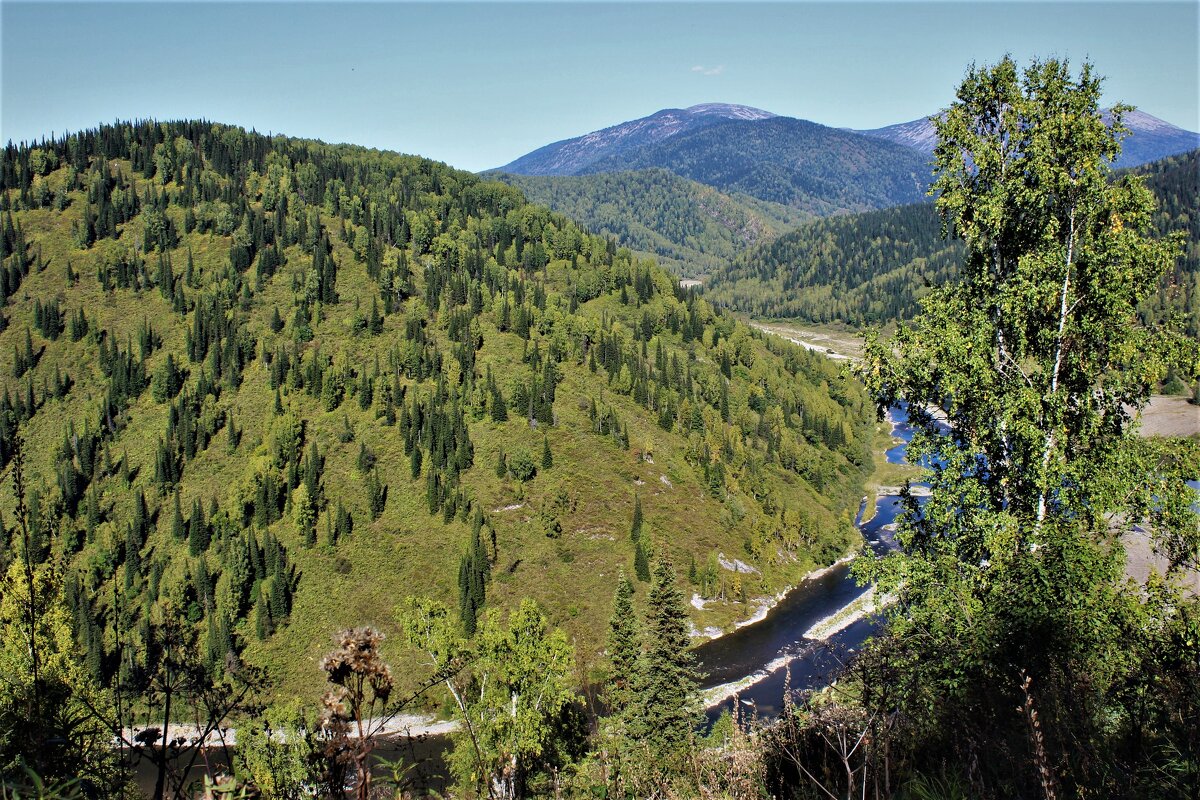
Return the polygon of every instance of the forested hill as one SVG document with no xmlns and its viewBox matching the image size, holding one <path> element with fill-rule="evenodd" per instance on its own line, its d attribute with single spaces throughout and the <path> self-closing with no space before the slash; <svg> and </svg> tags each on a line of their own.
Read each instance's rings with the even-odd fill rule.
<svg viewBox="0 0 1200 800">
<path fill-rule="evenodd" d="M 137 123 L 106 126 L 30 146 L 7 146 L 0 164 L 0 513 L 0 563 L 15 570 L 19 553 L 62 564 L 78 645 L 95 677 L 136 693 L 155 670 L 161 624 L 180 619 L 210 670 L 241 661 L 265 666 L 285 694 L 318 694 L 316 662 L 336 629 L 370 623 L 392 633 L 397 605 L 408 593 L 441 596 L 459 608 L 464 629 L 473 631 L 478 615 L 532 596 L 577 640 L 581 653 L 596 653 L 604 636 L 618 570 L 646 578 L 649 555 L 663 549 L 714 610 L 695 613 L 697 625 L 726 624 L 751 612 L 746 598 L 776 592 L 813 566 L 831 562 L 855 541 L 851 520 L 868 460 L 869 403 L 824 358 L 762 336 L 678 287 L 667 272 L 525 199 L 516 189 L 416 157 L 260 134 L 206 122 Z M 23 437 L 24 519 L 19 519 L 13 491 L 18 437 Z M 392 637 L 387 654 L 398 675 L 412 674 L 413 657 Z M 752 563 L 757 573 L 726 572 L 717 553 Z"/>
<path fill-rule="evenodd" d="M 929 286 L 953 278 L 963 251 L 959 242 L 944 240 L 935 207 L 925 203 L 815 221 L 751 251 L 711 276 L 706 296 L 714 302 L 762 318 L 798 318 L 816 323 L 843 322 L 856 326 L 912 316 L 919 298 Z"/>
<path fill-rule="evenodd" d="M 960 242 L 942 238 L 936 209 L 928 203 L 810 222 L 774 241 L 751 250 L 711 276 L 706 296 L 715 303 L 759 317 L 794 318 L 820 323 L 839 321 L 854 325 L 875 324 L 912 317 L 926 288 L 955 279 L 962 254 Z M 1200 338 L 1200 213 L 1200 151 L 1193 151 L 1132 170 L 1143 177 L 1160 204 L 1155 220 L 1160 234 L 1185 231 L 1187 247 L 1173 269 L 1164 276 L 1159 293 L 1141 309 L 1144 321 L 1160 320 L 1170 313 L 1183 313 L 1188 334 Z"/>
<path fill-rule="evenodd" d="M 809 217 L 792 208 L 742 195 L 732 196 L 664 169 L 652 169 L 581 176 L 532 176 L 497 173 L 493 177 L 520 188 L 531 200 L 548 206 L 600 234 L 610 236 L 641 255 L 657 258 L 659 263 L 686 277 L 707 274 L 755 245 L 778 236 Z"/>
</svg>

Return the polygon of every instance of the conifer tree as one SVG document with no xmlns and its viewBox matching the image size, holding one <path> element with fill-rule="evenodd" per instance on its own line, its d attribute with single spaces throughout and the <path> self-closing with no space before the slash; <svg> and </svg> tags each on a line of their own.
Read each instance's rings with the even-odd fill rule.
<svg viewBox="0 0 1200 800">
<path fill-rule="evenodd" d="M 306 483 L 301 483 L 292 493 L 293 522 L 306 547 L 312 547 L 315 543 L 316 532 L 315 528 L 317 516 L 315 508 Z"/>
<path fill-rule="evenodd" d="M 255 604 L 255 628 L 256 636 L 259 640 L 263 640 L 269 637 L 273 631 L 273 627 L 268 606 L 261 593 Z"/>
<path fill-rule="evenodd" d="M 553 456 L 548 442 L 548 438 L 544 436 L 541 460 L 541 466 L 543 470 L 547 470 L 553 468 Z"/>
<path fill-rule="evenodd" d="M 635 493 L 635 502 L 631 524 L 631 539 L 636 542 L 640 539 L 643 528 L 643 514 L 640 502 L 640 496 Z"/>
<path fill-rule="evenodd" d="M 172 536 L 177 541 L 182 541 L 186 535 L 186 529 L 181 509 L 179 493 L 177 491 L 174 496 L 174 503 L 172 523 Z"/>
<path fill-rule="evenodd" d="M 633 584 L 621 570 L 615 595 L 613 612 L 609 622 L 608 651 L 612 667 L 609 678 L 610 700 L 617 711 L 624 708 L 630 700 L 629 692 L 636 670 L 641 647 L 641 632 L 639 622 L 634 612 L 632 601 L 634 590 Z"/>
<path fill-rule="evenodd" d="M 644 629 L 644 651 L 638 665 L 632 687 L 632 698 L 627 710 L 628 733 L 633 740 L 648 746 L 655 763 L 666 765 L 679 762 L 690 747 L 699 716 L 695 693 L 699 680 L 694 657 L 690 651 L 690 629 L 683 593 L 677 586 L 675 569 L 664 554 L 658 559 L 654 572 L 654 581 L 647 599 L 647 614 Z"/>
<path fill-rule="evenodd" d="M 410 474 L 413 480 L 421 476 L 422 462 L 422 452 L 420 446 L 414 444 L 410 454 Z"/>
</svg>

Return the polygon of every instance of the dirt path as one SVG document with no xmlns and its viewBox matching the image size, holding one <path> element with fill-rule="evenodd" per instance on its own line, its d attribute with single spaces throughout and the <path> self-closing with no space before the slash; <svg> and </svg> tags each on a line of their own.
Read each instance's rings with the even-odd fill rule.
<svg viewBox="0 0 1200 800">
<path fill-rule="evenodd" d="M 853 360 L 859 358 L 862 352 L 862 340 L 855 332 L 826 330 L 803 327 L 786 323 L 772 323 L 750 322 L 752 326 L 766 332 L 792 342 L 808 349 L 822 353 L 836 360 Z"/>
</svg>

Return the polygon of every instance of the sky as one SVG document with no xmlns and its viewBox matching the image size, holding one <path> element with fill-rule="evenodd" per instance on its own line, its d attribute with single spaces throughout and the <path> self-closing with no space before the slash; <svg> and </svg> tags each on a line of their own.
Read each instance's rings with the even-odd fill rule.
<svg viewBox="0 0 1200 800">
<path fill-rule="evenodd" d="M 1105 103 L 1124 101 L 1187 130 L 1200 131 L 1200 2 L 935 2 L 405 3 L 259 2 L 20 3 L 0 0 L 0 141 L 31 140 L 122 118 L 202 118 L 271 132 L 415 153 L 474 171 L 495 167 L 548 143 L 670 108 L 709 102 L 739 103 L 836 127 L 873 128 L 926 116 L 947 106 L 970 63 L 992 64 L 1008 52 L 1022 64 L 1035 57 L 1090 59 L 1105 79 Z"/>
</svg>

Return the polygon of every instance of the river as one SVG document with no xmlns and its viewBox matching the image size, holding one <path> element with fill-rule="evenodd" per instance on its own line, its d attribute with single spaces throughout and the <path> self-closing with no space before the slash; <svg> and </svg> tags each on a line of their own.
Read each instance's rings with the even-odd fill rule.
<svg viewBox="0 0 1200 800">
<path fill-rule="evenodd" d="M 852 577 L 850 564 L 842 562 L 791 590 L 760 622 L 743 627 L 695 649 L 704 678 L 701 687 L 712 704 L 707 710 L 710 721 L 737 701 L 761 718 L 772 718 L 780 713 L 789 670 L 792 690 L 810 689 L 826 684 L 880 624 L 868 616 L 854 622 L 825 639 L 806 638 L 805 634 L 821 623 L 847 614 L 855 604 L 861 604 L 869 588 L 861 585 Z M 856 522 L 868 547 L 881 556 L 896 547 L 892 534 L 901 506 L 899 496 L 885 495 L 878 497 L 875 514 L 863 524 L 861 507 Z M 913 433 L 903 409 L 890 409 L 888 417 L 898 443 L 886 452 L 888 463 L 901 463 Z"/>
</svg>

